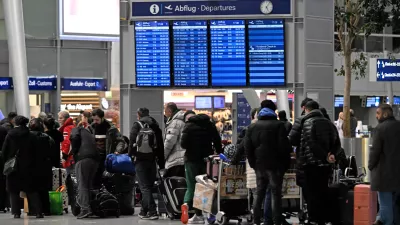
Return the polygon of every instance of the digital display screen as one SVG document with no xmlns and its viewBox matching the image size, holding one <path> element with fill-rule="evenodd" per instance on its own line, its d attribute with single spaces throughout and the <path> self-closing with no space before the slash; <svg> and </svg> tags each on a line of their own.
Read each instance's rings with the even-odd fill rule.
<svg viewBox="0 0 400 225">
<path fill-rule="evenodd" d="M 120 25 L 120 0 L 59 0 L 59 24 L 60 38 L 63 40 L 74 40 L 97 41 L 119 41 Z M 96 18 L 94 23 L 94 18 Z"/>
<path fill-rule="evenodd" d="M 396 96 L 394 96 L 393 99 L 393 105 L 400 105 L 400 97 Z M 386 101 L 389 105 L 389 99 L 387 96 Z"/>
<path fill-rule="evenodd" d="M 285 86 L 285 49 L 284 26 L 284 20 L 248 20 L 249 62 L 249 80 L 250 86 Z"/>
<path fill-rule="evenodd" d="M 208 86 L 208 56 L 207 25 L 207 21 L 174 21 L 173 24 L 174 56 L 174 85 L 183 87 Z"/>
<path fill-rule="evenodd" d="M 135 31 L 136 53 L 136 85 L 139 87 L 163 87 L 171 85 L 170 64 L 169 21 L 140 21 L 135 23 Z"/>
<path fill-rule="evenodd" d="M 214 96 L 213 98 L 214 108 L 217 109 L 221 109 L 225 108 L 225 97 L 223 96 Z"/>
<path fill-rule="evenodd" d="M 378 107 L 380 103 L 381 98 L 379 97 L 367 97 L 366 103 L 366 107 Z"/>
<path fill-rule="evenodd" d="M 335 96 L 334 103 L 334 107 L 343 107 L 344 103 L 344 97 L 342 96 Z"/>
<path fill-rule="evenodd" d="M 212 109 L 212 97 L 210 96 L 196 96 L 195 99 L 195 108 L 198 109 Z"/>
<path fill-rule="evenodd" d="M 245 27 L 245 20 L 210 20 L 211 46 L 211 74 L 212 86 L 221 87 L 246 86 L 247 83 L 246 78 L 246 58 Z"/>
</svg>

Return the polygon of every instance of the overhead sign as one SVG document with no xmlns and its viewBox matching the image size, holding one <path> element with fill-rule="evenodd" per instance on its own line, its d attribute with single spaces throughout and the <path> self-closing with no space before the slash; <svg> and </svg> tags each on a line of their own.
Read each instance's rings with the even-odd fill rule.
<svg viewBox="0 0 400 225">
<path fill-rule="evenodd" d="M 386 59 L 370 58 L 369 65 L 370 69 L 369 71 L 370 81 L 373 82 L 383 82 L 400 81 L 400 60 L 398 59 Z"/>
<path fill-rule="evenodd" d="M 12 90 L 13 88 L 13 82 L 11 77 L 0 77 L 0 90 Z"/>
<path fill-rule="evenodd" d="M 57 80 L 56 76 L 52 76 L 48 77 L 30 77 L 28 78 L 28 82 L 29 90 L 57 90 Z"/>
<path fill-rule="evenodd" d="M 106 79 L 96 78 L 62 78 L 61 81 L 61 89 L 64 90 L 87 91 L 107 91 L 107 81 Z"/>
<path fill-rule="evenodd" d="M 279 16 L 291 16 L 292 0 L 222 0 L 216 1 L 210 0 L 212 1 L 169 1 L 163 2 L 152 1 L 140 2 L 136 1 L 132 2 L 132 20 L 143 19 L 143 17 L 164 17 L 199 16 L 208 16 L 212 17 L 219 16 L 233 16 L 237 17 L 250 16 L 258 16 L 273 15 L 274 17 Z"/>
<path fill-rule="evenodd" d="M 243 129 L 244 129 L 251 124 L 251 115 L 250 117 L 251 111 L 251 107 L 244 95 L 242 93 L 238 93 L 237 96 L 237 133 L 240 134 Z"/>
</svg>

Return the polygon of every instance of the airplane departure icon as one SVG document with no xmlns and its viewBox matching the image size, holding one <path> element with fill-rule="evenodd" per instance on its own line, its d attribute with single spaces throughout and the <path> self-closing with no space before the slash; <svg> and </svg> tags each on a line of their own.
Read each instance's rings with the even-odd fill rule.
<svg viewBox="0 0 400 225">
<path fill-rule="evenodd" d="M 216 25 L 216 22 L 213 22 L 210 24 L 215 25 Z"/>
<path fill-rule="evenodd" d="M 175 23 L 173 24 L 177 26 L 179 24 L 177 22 L 173 22 Z"/>
<path fill-rule="evenodd" d="M 165 9 L 172 10 L 172 5 L 167 5 L 169 6 L 165 6 Z"/>
<path fill-rule="evenodd" d="M 254 21 L 250 21 L 249 24 L 254 24 Z"/>
</svg>

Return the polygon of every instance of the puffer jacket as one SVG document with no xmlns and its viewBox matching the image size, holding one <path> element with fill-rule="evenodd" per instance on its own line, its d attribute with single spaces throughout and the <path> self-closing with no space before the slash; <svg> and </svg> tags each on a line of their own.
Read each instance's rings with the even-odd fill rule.
<svg viewBox="0 0 400 225">
<path fill-rule="evenodd" d="M 287 136 L 287 132 L 283 122 L 282 121 L 278 121 L 275 112 L 267 108 L 263 108 L 259 114 L 258 121 L 255 123 L 250 125 L 247 130 L 244 142 L 246 154 L 250 166 L 256 170 L 281 170 L 286 171 L 290 164 L 290 158 L 291 148 Z"/>
<path fill-rule="evenodd" d="M 168 169 L 175 166 L 179 166 L 184 165 L 184 161 L 185 151 L 181 146 L 181 136 L 185 125 L 184 118 L 184 111 L 178 111 L 171 119 L 167 121 L 165 130 L 164 139 L 164 157 L 166 162 L 165 169 Z"/>
<path fill-rule="evenodd" d="M 123 137 L 117 128 L 110 122 L 105 119 L 104 119 L 102 123 L 100 124 L 91 123 L 91 128 L 93 129 L 94 133 L 96 139 L 97 149 L 102 157 L 105 157 L 106 155 L 116 153 L 114 152 L 122 153 L 124 152 L 126 143 Z"/>
<path fill-rule="evenodd" d="M 314 110 L 309 113 L 303 117 L 302 121 L 301 142 L 300 149 L 297 153 L 298 155 L 297 161 L 298 167 L 309 165 L 320 166 L 328 165 L 327 159 L 328 153 L 336 155 L 341 148 L 340 139 L 335 125 L 324 117 L 320 110 Z M 316 128 L 318 139 L 318 143 L 315 142 L 312 137 L 313 127 L 316 121 L 319 121 L 317 125 L 321 127 Z"/>
<path fill-rule="evenodd" d="M 222 152 L 221 138 L 214 124 L 211 122 L 210 117 L 204 114 L 200 114 L 190 118 L 185 127 L 182 134 L 181 143 L 181 148 L 186 149 L 185 156 L 185 161 L 192 162 L 204 162 L 204 158 L 205 158 L 214 153 L 214 148 L 218 154 Z"/>
</svg>

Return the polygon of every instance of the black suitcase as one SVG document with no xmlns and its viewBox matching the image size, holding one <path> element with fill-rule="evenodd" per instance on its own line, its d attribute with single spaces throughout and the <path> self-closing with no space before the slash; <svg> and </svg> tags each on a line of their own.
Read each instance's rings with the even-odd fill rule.
<svg viewBox="0 0 400 225">
<path fill-rule="evenodd" d="M 162 179 L 158 186 L 158 209 L 160 214 L 166 213 L 170 219 L 178 218 L 181 214 L 181 205 L 183 204 L 184 198 L 187 188 L 186 179 L 182 177 L 170 177 Z"/>
<path fill-rule="evenodd" d="M 134 215 L 135 197 L 135 176 L 127 174 L 123 174 L 115 173 L 104 172 L 103 177 L 103 181 L 105 188 L 117 198 L 120 205 L 120 210 L 122 215 Z"/>
<path fill-rule="evenodd" d="M 351 225 L 353 224 L 354 198 L 354 185 L 352 184 L 338 183 L 340 184 L 331 185 L 329 188 L 328 201 L 329 203 L 327 207 L 329 213 L 327 214 L 328 222 L 330 222 L 334 225 L 336 224 Z"/>
</svg>

